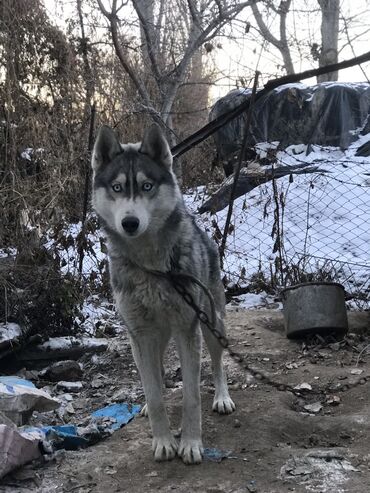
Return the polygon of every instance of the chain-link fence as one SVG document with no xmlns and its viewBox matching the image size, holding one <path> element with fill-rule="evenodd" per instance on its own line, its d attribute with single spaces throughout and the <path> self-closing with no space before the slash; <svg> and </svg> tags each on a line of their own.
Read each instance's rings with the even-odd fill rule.
<svg viewBox="0 0 370 493">
<path fill-rule="evenodd" d="M 273 169 L 278 176 L 278 169 L 288 170 L 283 177 L 272 179 L 255 187 L 235 200 L 232 218 L 227 237 L 223 268 L 225 286 L 233 292 L 247 288 L 251 290 L 269 289 L 276 293 L 280 287 L 306 281 L 338 281 L 343 283 L 354 308 L 367 308 L 370 298 L 370 158 L 354 156 L 358 143 L 345 151 L 327 147 L 313 146 L 308 154 L 306 146 L 293 146 L 281 151 L 275 151 Z M 84 257 L 82 275 L 85 283 L 92 291 L 109 293 L 105 240 L 93 215 L 88 219 L 83 251 Z M 63 259 L 63 271 L 78 275 L 80 230 L 80 225 L 75 225 L 66 230 L 60 232 L 60 237 L 56 237 L 54 248 L 62 249 L 59 254 Z M 217 212 L 197 214 L 199 225 L 220 244 L 228 209 L 227 205 Z M 212 195 L 211 186 L 185 190 L 185 200 L 190 210 L 196 212 Z M 267 170 L 263 167 L 252 166 L 250 172 L 245 168 L 245 175 L 262 182 Z M 265 143 L 258 150 L 260 157 L 277 146 Z M 87 311 L 94 306 L 93 298 Z M 68 239 L 61 248 L 63 237 Z M 297 165 L 302 166 L 297 174 Z"/>
<path fill-rule="evenodd" d="M 276 153 L 275 170 L 286 169 L 285 176 L 278 179 L 274 178 L 255 187 L 235 200 L 232 219 L 227 236 L 227 245 L 223 262 L 226 285 L 242 287 L 251 286 L 251 281 L 259 279 L 262 284 L 275 288 L 305 281 L 341 281 L 357 308 L 365 308 L 370 298 L 370 158 L 354 156 L 358 143 L 345 151 L 335 148 L 312 146 L 308 153 L 307 146 L 292 146 Z M 224 229 L 227 206 L 213 215 L 203 214 L 202 220 L 211 231 L 216 241 L 220 239 Z M 258 181 L 258 174 L 264 182 L 265 169 L 252 166 L 249 174 L 250 180 Z M 300 175 L 295 175 L 296 166 L 301 164 Z M 206 199 L 198 196 L 197 205 Z M 244 177 L 248 177 L 248 168 L 244 170 Z M 261 148 L 265 152 L 268 146 L 264 144 Z"/>
<path fill-rule="evenodd" d="M 332 280 L 344 283 L 352 308 L 368 308 L 370 304 L 370 157 L 356 155 L 360 146 L 370 144 L 369 134 L 360 136 L 346 151 L 331 147 L 295 145 L 279 150 L 276 143 L 255 145 L 257 158 L 242 169 L 241 184 L 228 231 L 223 267 L 224 283 L 229 293 L 258 292 L 278 293 L 280 287 L 303 281 Z M 4 218 L 11 227 L 9 241 L 4 240 L 0 252 L 0 288 L 4 302 L 0 307 L 0 320 L 19 321 L 39 332 L 62 334 L 71 332 L 73 327 L 95 333 L 109 329 L 115 314 L 110 296 L 105 239 L 94 214 L 89 210 L 84 227 L 80 216 L 55 208 L 51 191 L 40 196 L 40 202 L 30 193 L 33 177 L 17 181 L 19 193 L 7 196 Z M 218 168 L 210 172 L 211 139 L 203 149 L 198 145 L 196 158 L 183 161 L 185 198 L 190 209 L 195 212 L 215 196 L 222 197 L 213 213 L 196 214 L 200 225 L 220 244 L 224 229 L 230 195 L 222 182 L 222 171 Z M 45 165 L 35 179 L 48 178 Z M 201 182 L 206 185 L 195 188 L 192 184 Z M 83 211 L 77 203 L 75 209 Z M 229 176 L 228 185 L 233 181 Z"/>
</svg>

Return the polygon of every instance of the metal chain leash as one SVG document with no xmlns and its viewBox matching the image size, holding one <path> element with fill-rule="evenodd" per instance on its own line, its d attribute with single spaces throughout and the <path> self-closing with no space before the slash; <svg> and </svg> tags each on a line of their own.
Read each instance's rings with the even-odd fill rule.
<svg viewBox="0 0 370 493">
<path fill-rule="evenodd" d="M 172 285 L 177 292 L 184 300 L 194 311 L 199 321 L 204 324 L 207 328 L 214 336 L 222 347 L 230 352 L 228 339 L 215 327 L 216 323 L 215 317 L 216 318 L 214 311 L 211 306 L 212 318 L 212 322 L 209 318 L 208 315 L 205 311 L 198 307 L 193 298 L 190 292 L 188 292 L 184 286 L 179 280 L 178 275 L 171 273 L 169 274 L 171 281 Z M 211 297 L 213 296 L 209 293 L 207 293 Z"/>
<path fill-rule="evenodd" d="M 299 393 L 292 386 L 273 380 L 265 373 L 259 369 L 255 368 L 246 362 L 245 356 L 231 349 L 227 337 L 220 332 L 215 326 L 214 302 L 211 306 L 212 322 L 207 313 L 196 304 L 191 293 L 188 291 L 180 280 L 183 275 L 186 279 L 189 276 L 170 272 L 167 274 L 175 290 L 194 311 L 200 322 L 204 324 L 217 340 L 222 347 L 226 349 L 231 358 L 249 372 L 257 379 L 276 388 L 280 391 L 289 391 L 295 393 Z M 201 285 L 208 298 L 213 298 L 212 295 L 205 286 Z"/>
<path fill-rule="evenodd" d="M 213 296 L 205 285 L 198 279 L 194 276 L 188 274 L 170 271 L 166 272 L 148 269 L 137 266 L 142 270 L 155 276 L 164 278 L 170 281 L 176 292 L 180 295 L 187 305 L 191 307 L 195 313 L 199 321 L 204 324 L 217 340 L 222 347 L 226 350 L 232 359 L 250 373 L 258 380 L 281 391 L 288 391 L 297 396 L 302 396 L 306 389 L 298 389 L 288 384 L 276 381 L 263 371 L 250 365 L 246 360 L 246 357 L 240 353 L 231 349 L 227 337 L 216 328 L 216 314 Z M 187 280 L 199 286 L 207 297 L 209 301 L 211 310 L 211 320 L 206 312 L 197 305 L 191 293 L 185 287 L 183 282 Z M 367 375 L 354 382 L 344 384 L 334 388 L 335 392 L 344 392 L 357 386 L 366 384 L 370 379 L 370 375 Z"/>
<path fill-rule="evenodd" d="M 199 321 L 205 325 L 218 341 L 221 346 L 226 350 L 232 359 L 250 373 L 257 379 L 275 388 L 280 391 L 288 391 L 298 396 L 302 396 L 304 389 L 297 389 L 290 385 L 273 380 L 270 376 L 261 370 L 254 367 L 247 363 L 245 356 L 231 349 L 227 337 L 220 332 L 215 326 L 214 302 L 211 304 L 212 322 L 208 316 L 208 314 L 197 305 L 194 300 L 192 294 L 188 291 L 180 280 L 181 278 L 185 279 L 196 280 L 198 285 L 200 285 L 209 298 L 214 298 L 207 288 L 195 278 L 191 276 L 169 272 L 167 275 L 176 291 L 183 299 L 194 311 Z M 370 375 L 367 375 L 354 382 L 344 384 L 335 388 L 335 392 L 344 392 L 357 386 L 366 384 L 370 379 Z"/>
</svg>

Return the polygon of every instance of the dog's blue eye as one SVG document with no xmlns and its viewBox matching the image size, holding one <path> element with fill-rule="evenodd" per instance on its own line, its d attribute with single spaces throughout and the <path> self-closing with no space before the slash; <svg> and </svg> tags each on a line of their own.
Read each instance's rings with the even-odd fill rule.
<svg viewBox="0 0 370 493">
<path fill-rule="evenodd" d="M 147 191 L 149 191 L 153 188 L 153 184 L 149 182 L 144 182 L 146 183 L 143 183 L 142 187 L 143 191 L 149 192 Z"/>
<path fill-rule="evenodd" d="M 116 183 L 112 185 L 112 188 L 114 192 L 118 192 L 117 193 L 122 191 L 122 187 L 121 184 L 117 183 Z"/>
</svg>

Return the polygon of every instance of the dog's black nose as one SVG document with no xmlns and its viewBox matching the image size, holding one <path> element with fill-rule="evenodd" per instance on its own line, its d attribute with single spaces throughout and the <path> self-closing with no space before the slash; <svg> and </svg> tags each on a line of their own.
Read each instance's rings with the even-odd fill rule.
<svg viewBox="0 0 370 493">
<path fill-rule="evenodd" d="M 132 234 L 138 229 L 139 223 L 139 219 L 133 216 L 127 216 L 122 220 L 122 224 L 121 222 L 123 228 L 127 233 Z"/>
</svg>

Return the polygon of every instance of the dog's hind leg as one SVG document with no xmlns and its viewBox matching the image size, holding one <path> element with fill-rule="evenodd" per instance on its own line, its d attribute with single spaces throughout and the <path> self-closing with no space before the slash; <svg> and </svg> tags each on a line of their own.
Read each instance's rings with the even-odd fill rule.
<svg viewBox="0 0 370 493">
<path fill-rule="evenodd" d="M 183 409 L 181 439 L 177 454 L 182 457 L 183 462 L 187 464 L 197 464 L 201 462 L 203 450 L 201 436 L 201 412 L 200 389 L 200 370 L 201 348 L 201 337 L 198 325 L 196 322 L 191 328 L 187 327 L 180 327 L 175 336 L 180 357 L 183 383 Z"/>
<path fill-rule="evenodd" d="M 153 438 L 152 445 L 155 460 L 160 461 L 169 460 L 173 459 L 177 452 L 178 445 L 170 430 L 169 423 L 164 404 L 162 390 L 162 383 L 160 353 L 160 345 L 158 341 L 158 334 L 153 334 L 152 327 L 148 329 L 135 330 L 135 332 L 130 334 L 134 358 L 140 374 L 148 407 L 149 419 L 151 426 Z"/>
<path fill-rule="evenodd" d="M 211 358 L 215 391 L 215 396 L 213 402 L 212 409 L 220 414 L 231 414 L 235 409 L 235 405 L 229 394 L 226 377 L 223 366 L 222 357 L 223 349 L 216 338 L 209 330 L 206 326 L 202 326 L 202 332 L 209 350 Z M 216 329 L 225 336 L 225 331 L 223 321 L 218 313 L 217 315 L 217 322 Z"/>
</svg>

